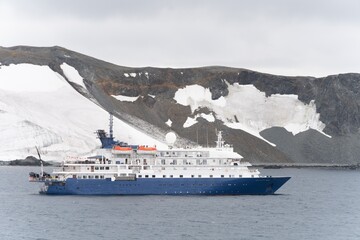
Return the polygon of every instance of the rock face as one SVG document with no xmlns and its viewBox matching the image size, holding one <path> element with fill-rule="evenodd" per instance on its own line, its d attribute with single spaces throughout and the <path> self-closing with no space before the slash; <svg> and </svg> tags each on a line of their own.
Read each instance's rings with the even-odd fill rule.
<svg viewBox="0 0 360 240">
<path fill-rule="evenodd" d="M 265 74 L 249 70 L 223 67 L 211 67 L 180 69 L 140 68 L 131 68 L 119 66 L 86 56 L 60 47 L 42 48 L 20 46 L 9 48 L 0 48 L 0 64 L 5 65 L 27 63 L 38 65 L 46 65 L 66 78 L 60 66 L 63 62 L 74 67 L 84 79 L 87 91 L 83 91 L 76 83 L 68 82 L 79 92 L 119 118 L 138 128 L 160 139 L 164 139 L 164 134 L 169 131 L 174 131 L 181 137 L 179 144 L 199 143 L 204 146 L 216 140 L 216 129 L 224 131 L 225 140 L 234 145 L 234 148 L 250 162 L 265 163 L 356 163 L 360 162 L 359 153 L 360 145 L 359 141 L 360 115 L 360 75 L 353 73 L 330 76 L 322 78 L 306 77 L 288 77 Z M 186 128 L 183 125 L 186 119 L 202 113 L 209 114 L 212 110 L 205 107 L 199 108 L 192 112 L 189 106 L 184 106 L 176 103 L 174 96 L 178 89 L 191 85 L 197 84 L 210 90 L 212 100 L 218 99 L 229 94 L 229 86 L 235 83 L 242 85 L 253 85 L 268 96 L 276 94 L 292 94 L 297 95 L 299 100 L 307 105 L 314 100 L 316 107 L 316 111 L 320 116 L 320 121 L 325 124 L 324 133 L 331 135 L 331 139 L 316 131 L 310 130 L 294 135 L 288 132 L 283 128 L 270 128 L 261 132 L 261 136 L 273 143 L 276 147 L 242 130 L 230 128 L 217 118 L 213 123 L 198 117 L 198 123 Z M 121 95 L 131 97 L 138 97 L 135 102 L 118 101 L 111 95 Z M 170 128 L 166 123 L 170 118 L 172 122 Z M 238 122 L 237 115 L 234 121 Z"/>
</svg>

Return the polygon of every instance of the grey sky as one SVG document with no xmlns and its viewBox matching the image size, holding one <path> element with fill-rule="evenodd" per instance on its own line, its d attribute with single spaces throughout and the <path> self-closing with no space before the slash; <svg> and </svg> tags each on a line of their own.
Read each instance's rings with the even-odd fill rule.
<svg viewBox="0 0 360 240">
<path fill-rule="evenodd" d="M 244 68 L 276 74 L 287 75 L 305 75 L 320 76 L 348 72 L 360 72 L 360 1 L 304 0 L 300 1 L 282 0 L 263 0 L 235 1 L 227 0 L 209 1 L 132 0 L 126 1 L 64 0 L 60 1 L 38 0 L 34 1 L 20 0 L 0 0 L 1 46 L 29 45 L 40 46 L 50 46 L 57 45 L 117 64 L 127 66 L 190 67 L 213 65 L 220 65 Z"/>
</svg>

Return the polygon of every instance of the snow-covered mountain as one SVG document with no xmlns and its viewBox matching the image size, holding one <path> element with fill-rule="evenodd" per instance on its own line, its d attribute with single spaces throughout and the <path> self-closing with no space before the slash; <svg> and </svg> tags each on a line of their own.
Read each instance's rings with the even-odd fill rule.
<svg viewBox="0 0 360 240">
<path fill-rule="evenodd" d="M 98 129 L 106 128 L 108 124 L 108 112 L 113 112 L 116 118 L 115 125 L 115 136 L 122 141 L 166 147 L 163 142 L 165 134 L 171 130 L 178 134 L 178 145 L 198 144 L 207 145 L 214 143 L 216 130 L 222 130 L 228 143 L 232 143 L 237 151 L 251 162 L 342 163 L 359 163 L 360 143 L 360 95 L 360 74 L 342 74 L 323 78 L 303 77 L 286 77 L 260 73 L 248 70 L 222 67 L 213 67 L 182 69 L 131 68 L 114 65 L 60 47 L 42 48 L 20 46 L 11 48 L 0 48 L 0 159 L 8 159 L 23 158 L 28 155 L 35 155 L 35 145 L 41 146 L 45 158 L 58 160 L 65 155 L 87 154 L 94 150 L 99 144 L 93 133 Z"/>
</svg>

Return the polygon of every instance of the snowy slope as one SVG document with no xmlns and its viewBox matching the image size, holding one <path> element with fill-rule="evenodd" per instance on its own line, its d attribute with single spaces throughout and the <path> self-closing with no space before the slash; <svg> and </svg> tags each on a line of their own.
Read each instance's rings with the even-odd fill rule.
<svg viewBox="0 0 360 240">
<path fill-rule="evenodd" d="M 174 99 L 180 104 L 186 106 L 190 106 L 192 112 L 201 107 L 206 107 L 214 112 L 217 119 L 223 121 L 225 125 L 231 128 L 243 130 L 265 141 L 268 141 L 260 136 L 260 132 L 271 127 L 283 127 L 288 131 L 295 135 L 310 129 L 316 130 L 323 134 L 323 130 L 326 125 L 319 120 L 320 115 L 316 111 L 316 106 L 313 100 L 308 105 L 301 102 L 296 95 L 283 95 L 277 94 L 266 97 L 265 93 L 258 90 L 252 85 L 240 85 L 236 83 L 233 85 L 228 84 L 229 93 L 225 98 L 223 96 L 216 100 L 212 100 L 210 90 L 198 85 L 191 85 L 178 90 L 175 94 Z M 202 117 L 208 121 L 214 121 L 198 114 L 194 119 L 190 118 L 184 123 L 184 127 L 189 127 L 196 123 L 196 117 Z"/>
<path fill-rule="evenodd" d="M 73 89 L 62 76 L 52 71 L 49 67 L 26 64 L 17 64 L 19 65 L 1 66 L 0 71 L 0 160 L 7 160 L 23 158 L 29 155 L 36 155 L 35 146 L 40 146 L 44 160 L 61 160 L 64 156 L 88 154 L 96 149 L 100 144 L 94 133 L 97 129 L 103 129 L 108 127 L 108 113 Z M 165 148 L 164 144 L 132 128 L 118 119 L 114 119 L 114 134 L 119 140 L 134 144 L 142 144 L 155 145 Z M 68 80 L 86 88 L 75 69 L 75 68 L 63 63 L 62 68 Z"/>
</svg>

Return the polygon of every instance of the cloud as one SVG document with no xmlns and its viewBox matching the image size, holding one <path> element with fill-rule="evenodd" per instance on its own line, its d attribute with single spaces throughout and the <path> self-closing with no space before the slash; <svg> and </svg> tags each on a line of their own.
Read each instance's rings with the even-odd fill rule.
<svg viewBox="0 0 360 240">
<path fill-rule="evenodd" d="M 56 1 L 38 0 L 34 2 L 15 0 L 0 0 L 0 19 L 4 33 L 0 44 L 4 46 L 24 45 L 47 46 L 58 45 L 121 65 L 132 66 L 189 67 L 211 65 L 222 65 L 245 68 L 277 74 L 290 75 L 311 75 L 320 76 L 342 72 L 360 72 L 357 62 L 360 62 L 359 34 L 360 16 L 356 11 L 360 6 L 359 1 L 287 1 L 283 0 L 271 1 L 210 1 L 184 1 L 159 0 L 147 1 L 143 0 L 121 1 L 70 0 Z"/>
</svg>

